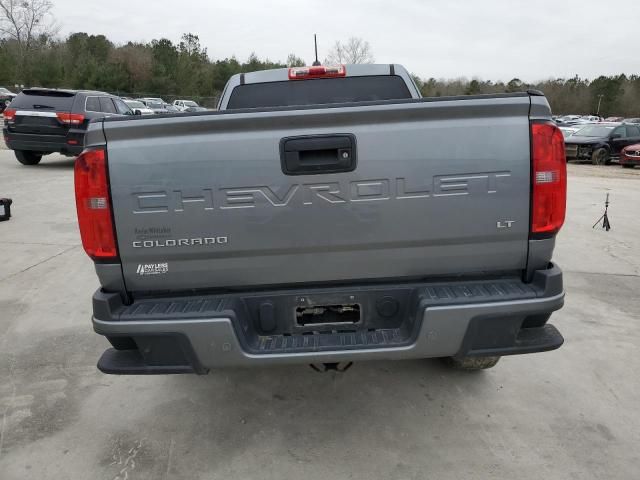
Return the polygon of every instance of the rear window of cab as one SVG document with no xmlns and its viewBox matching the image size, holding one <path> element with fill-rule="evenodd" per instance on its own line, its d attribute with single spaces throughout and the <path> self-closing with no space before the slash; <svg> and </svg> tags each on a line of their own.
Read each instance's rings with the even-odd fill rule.
<svg viewBox="0 0 640 480">
<path fill-rule="evenodd" d="M 385 76 L 358 76 L 338 78 L 324 78 L 247 84 L 236 86 L 232 92 L 226 109 L 260 108 L 311 105 L 404 99 L 413 98 L 404 80 L 399 76 L 383 75 Z"/>
</svg>

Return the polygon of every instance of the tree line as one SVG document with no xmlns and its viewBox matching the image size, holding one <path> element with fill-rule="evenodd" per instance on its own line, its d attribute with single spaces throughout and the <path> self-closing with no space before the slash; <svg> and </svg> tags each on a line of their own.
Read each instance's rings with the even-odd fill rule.
<svg viewBox="0 0 640 480">
<path fill-rule="evenodd" d="M 222 59 L 212 59 L 196 34 L 186 32 L 177 43 L 165 38 L 155 39 L 147 43 L 131 42 L 118 46 L 104 36 L 79 32 L 60 39 L 55 21 L 51 15 L 51 0 L 0 0 L 0 86 L 11 87 L 15 85 L 102 90 L 121 95 L 140 96 L 163 96 L 167 101 L 177 97 L 195 98 L 207 106 L 213 106 L 230 76 L 237 73 L 311 64 L 291 53 L 286 60 L 261 59 L 254 53 L 242 61 L 233 56 Z M 593 80 L 577 77 L 551 79 L 529 84 L 517 78 L 504 82 L 466 78 L 450 79 L 420 78 L 414 75 L 414 79 L 424 96 L 441 96 L 511 92 L 533 88 L 544 91 L 555 113 L 616 115 L 640 117 L 640 75 L 601 76 Z M 359 38 L 351 38 L 344 42 L 336 41 L 325 59 L 325 63 L 372 63 L 374 59 L 369 43 Z"/>
<path fill-rule="evenodd" d="M 506 83 L 464 78 L 452 79 L 425 79 L 413 77 L 424 96 L 469 95 L 523 91 L 529 89 L 541 90 L 546 96 L 555 114 L 573 114 L 611 116 L 640 117 L 640 75 L 621 75 L 601 76 L 591 80 L 577 76 L 568 79 L 560 78 L 550 79 L 533 83 L 527 83 L 515 78 Z"/>
<path fill-rule="evenodd" d="M 178 44 L 163 38 L 146 43 L 130 42 L 124 45 L 116 45 L 103 35 L 92 35 L 80 32 L 69 35 L 66 39 L 40 38 L 36 46 L 22 62 L 19 58 L 20 51 L 14 40 L 0 39 L 0 85 L 9 86 L 16 85 L 102 90 L 121 95 L 150 96 L 163 95 L 169 97 L 210 98 L 211 102 L 219 95 L 229 77 L 235 73 L 305 64 L 292 54 L 286 62 L 274 62 L 267 59 L 259 59 L 254 53 L 244 62 L 233 57 L 217 60 L 211 60 L 196 34 L 184 34 Z"/>
</svg>

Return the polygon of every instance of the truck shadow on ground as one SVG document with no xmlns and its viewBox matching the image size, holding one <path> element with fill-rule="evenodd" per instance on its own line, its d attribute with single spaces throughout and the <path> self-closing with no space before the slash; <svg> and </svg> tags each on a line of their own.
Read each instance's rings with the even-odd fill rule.
<svg viewBox="0 0 640 480">
<path fill-rule="evenodd" d="M 54 170 L 57 169 L 73 169 L 75 162 L 75 157 L 72 158 L 64 157 L 52 159 L 48 159 L 46 156 L 42 160 L 35 168 L 40 169 Z"/>
<path fill-rule="evenodd" d="M 138 450 L 137 469 L 153 474 L 190 472 L 195 479 L 199 473 L 216 476 L 248 469 L 246 479 L 261 471 L 261 463 L 305 469 L 313 465 L 325 468 L 364 462 L 372 474 L 389 460 L 391 469 L 398 469 L 398 454 L 408 461 L 408 468 L 413 469 L 413 456 L 434 456 L 439 443 L 452 435 L 452 421 L 462 424 L 491 420 L 493 404 L 487 400 L 488 410 L 477 420 L 468 405 L 476 405 L 479 397 L 493 397 L 500 388 L 492 372 L 453 372 L 436 360 L 356 363 L 347 373 L 318 373 L 305 366 L 218 370 L 205 377 L 192 375 L 150 378 L 146 386 L 136 385 L 141 379 L 124 379 L 117 389 L 130 386 L 128 398 L 119 396 L 118 406 L 112 412 L 109 406 L 101 413 L 116 420 L 108 432 L 102 432 L 103 452 Z M 139 406 L 134 392 L 151 387 L 157 394 L 154 401 Z M 97 461 L 108 470 L 113 460 L 110 454 Z"/>
<path fill-rule="evenodd" d="M 355 365 L 345 373 L 330 372 L 319 373 L 306 366 L 293 366 L 251 369 L 234 369 L 214 371 L 207 377 L 185 376 L 168 378 L 162 389 L 183 394 L 149 410 L 143 424 L 174 433 L 178 442 L 184 431 L 191 437 L 182 439 L 203 455 L 215 449 L 217 458 L 235 457 L 253 446 L 260 449 L 305 453 L 321 450 L 329 454 L 344 447 L 355 448 L 358 444 L 374 441 L 376 436 L 398 438 L 405 434 L 416 435 L 415 430 L 437 432 L 444 429 L 454 415 L 462 419 L 468 416 L 464 403 L 479 397 L 492 397 L 501 387 L 491 372 L 464 372 L 451 370 L 437 360 L 418 360 L 412 361 L 367 362 Z"/>
</svg>

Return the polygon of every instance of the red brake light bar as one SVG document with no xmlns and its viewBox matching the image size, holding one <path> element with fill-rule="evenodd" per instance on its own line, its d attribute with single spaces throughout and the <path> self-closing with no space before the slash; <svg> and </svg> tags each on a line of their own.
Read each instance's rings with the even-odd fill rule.
<svg viewBox="0 0 640 480">
<path fill-rule="evenodd" d="M 79 125 L 83 123 L 86 117 L 82 114 L 77 114 L 66 112 L 57 112 L 56 115 L 58 119 L 61 123 L 72 125 Z"/>
<path fill-rule="evenodd" d="M 13 121 L 15 118 L 16 114 L 16 110 L 14 109 L 8 109 L 8 108 L 4 110 L 3 115 L 4 119 L 7 121 Z"/>
<path fill-rule="evenodd" d="M 344 65 L 340 65 L 338 66 L 323 66 L 297 67 L 289 68 L 288 74 L 289 80 L 294 80 L 316 78 L 327 78 L 346 77 L 346 69 Z"/>
</svg>

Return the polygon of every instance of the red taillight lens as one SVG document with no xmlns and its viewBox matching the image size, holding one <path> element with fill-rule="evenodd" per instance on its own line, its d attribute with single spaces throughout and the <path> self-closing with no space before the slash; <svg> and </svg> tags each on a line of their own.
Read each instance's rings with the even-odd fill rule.
<svg viewBox="0 0 640 480">
<path fill-rule="evenodd" d="M 563 225 L 566 211 L 567 176 L 564 138 L 558 127 L 549 122 L 531 123 L 532 153 L 532 200 L 531 233 L 541 235 L 551 235 L 557 233 Z"/>
<path fill-rule="evenodd" d="M 118 256 L 112 218 L 111 204 L 108 185 L 106 153 L 102 148 L 83 151 L 77 158 L 75 162 L 74 174 L 77 211 L 81 237 L 84 249 L 89 256 L 94 259 L 112 259 Z"/>
<path fill-rule="evenodd" d="M 65 112 L 57 112 L 56 115 L 58 119 L 61 123 L 72 125 L 79 125 L 83 123 L 86 117 L 82 114 L 77 114 Z"/>
<path fill-rule="evenodd" d="M 288 76 L 290 80 L 317 78 L 327 78 L 342 77 L 346 76 L 346 69 L 344 65 L 340 65 L 338 66 L 324 66 L 298 67 L 290 68 L 288 72 Z"/>
<path fill-rule="evenodd" d="M 16 114 L 16 110 L 14 109 L 8 109 L 8 108 L 4 110 L 3 115 L 4 119 L 7 121 L 13 121 L 15 118 Z"/>
</svg>

